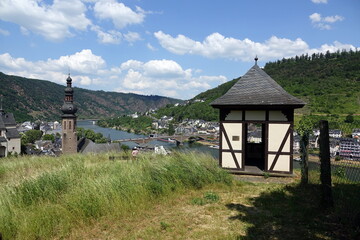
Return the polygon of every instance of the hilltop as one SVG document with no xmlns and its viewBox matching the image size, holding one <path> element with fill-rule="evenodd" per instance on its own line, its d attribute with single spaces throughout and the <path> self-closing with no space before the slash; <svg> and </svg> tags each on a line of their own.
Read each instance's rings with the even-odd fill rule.
<svg viewBox="0 0 360 240">
<path fill-rule="evenodd" d="M 40 119 L 44 120 L 59 119 L 61 115 L 60 107 L 63 103 L 64 93 L 65 86 L 44 80 L 33 79 L 16 76 L 6 75 L 0 71 L 0 85 L 5 87 L 0 87 L 0 95 L 4 95 L 3 102 L 4 109 L 8 112 L 14 113 L 15 119 L 19 122 Z M 81 118 L 99 118 L 117 116 L 134 112 L 144 112 L 150 109 L 162 107 L 168 104 L 172 104 L 183 101 L 166 97 L 152 95 L 148 96 L 129 93 L 125 93 L 98 91 L 95 91 L 74 87 L 74 93 L 75 103 L 79 109 L 77 114 Z"/>
<path fill-rule="evenodd" d="M 307 104 L 303 109 L 297 110 L 297 113 L 304 114 L 327 115 L 337 115 L 360 114 L 360 51 L 339 52 L 333 53 L 319 54 L 297 56 L 293 58 L 278 60 L 278 61 L 266 63 L 264 71 L 283 87 L 289 93 L 305 101 Z M 228 91 L 240 78 L 236 78 L 215 88 L 199 94 L 189 101 L 189 104 L 182 106 L 168 106 L 158 110 L 158 115 L 174 116 L 178 120 L 186 118 L 199 118 L 210 121 L 218 121 L 218 110 L 213 108 L 208 104 Z"/>
</svg>

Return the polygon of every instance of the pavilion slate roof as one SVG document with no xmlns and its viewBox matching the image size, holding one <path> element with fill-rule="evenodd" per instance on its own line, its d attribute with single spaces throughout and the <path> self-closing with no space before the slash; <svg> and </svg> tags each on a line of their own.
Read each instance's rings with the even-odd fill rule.
<svg viewBox="0 0 360 240">
<path fill-rule="evenodd" d="M 275 106 L 280 106 L 295 108 L 299 108 L 304 106 L 305 102 L 289 94 L 264 71 L 256 64 L 242 77 L 222 96 L 213 101 L 210 105 L 216 108 L 226 107 L 231 106 L 249 107 L 254 106 L 262 106 L 266 107 Z"/>
<path fill-rule="evenodd" d="M 0 118 L 2 119 L 3 123 L 6 127 L 11 126 L 16 126 L 16 122 L 14 117 L 13 114 L 14 113 L 4 113 L 4 112 L 0 114 Z"/>
</svg>

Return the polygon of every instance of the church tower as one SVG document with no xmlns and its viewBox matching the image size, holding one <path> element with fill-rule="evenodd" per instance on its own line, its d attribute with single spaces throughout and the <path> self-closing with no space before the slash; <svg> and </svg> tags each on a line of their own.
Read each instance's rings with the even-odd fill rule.
<svg viewBox="0 0 360 240">
<path fill-rule="evenodd" d="M 77 118 L 75 114 L 77 112 L 77 108 L 73 103 L 73 95 L 72 80 L 69 73 L 69 75 L 66 81 L 67 81 L 67 86 L 65 89 L 65 94 L 64 103 L 61 108 L 62 113 L 63 111 L 62 118 L 62 150 L 63 154 L 68 154 L 77 153 L 77 141 L 76 124 L 76 120 Z"/>
</svg>

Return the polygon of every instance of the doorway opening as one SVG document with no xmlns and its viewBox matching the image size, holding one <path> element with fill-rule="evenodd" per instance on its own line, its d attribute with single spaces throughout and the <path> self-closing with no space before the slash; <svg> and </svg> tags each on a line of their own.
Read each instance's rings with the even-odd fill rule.
<svg viewBox="0 0 360 240">
<path fill-rule="evenodd" d="M 246 126 L 245 159 L 245 166 L 253 166 L 258 168 L 263 171 L 265 168 L 265 159 L 264 155 L 265 151 L 265 124 L 259 123 L 247 123 Z"/>
</svg>

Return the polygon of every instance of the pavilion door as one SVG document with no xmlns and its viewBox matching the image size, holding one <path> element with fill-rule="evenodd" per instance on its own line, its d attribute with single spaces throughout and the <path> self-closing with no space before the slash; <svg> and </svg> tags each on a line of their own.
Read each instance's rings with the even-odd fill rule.
<svg viewBox="0 0 360 240">
<path fill-rule="evenodd" d="M 279 172 L 290 173 L 292 168 L 292 153 L 291 149 L 292 145 L 292 127 L 290 123 L 275 123 L 269 124 L 268 131 L 268 149 L 267 153 L 268 155 L 268 159 L 267 170 L 271 172 Z"/>
<path fill-rule="evenodd" d="M 242 137 L 243 131 L 243 123 L 233 123 L 222 122 L 220 124 L 221 130 L 220 153 L 220 166 L 224 168 L 236 169 L 241 170 L 243 169 L 243 165 L 242 161 L 243 155 Z"/>
<path fill-rule="evenodd" d="M 245 143 L 245 165 L 248 166 L 255 166 L 259 168 L 260 170 L 264 170 L 265 168 L 265 123 L 247 123 L 245 129 L 246 127 L 246 139 L 244 139 Z"/>
</svg>

